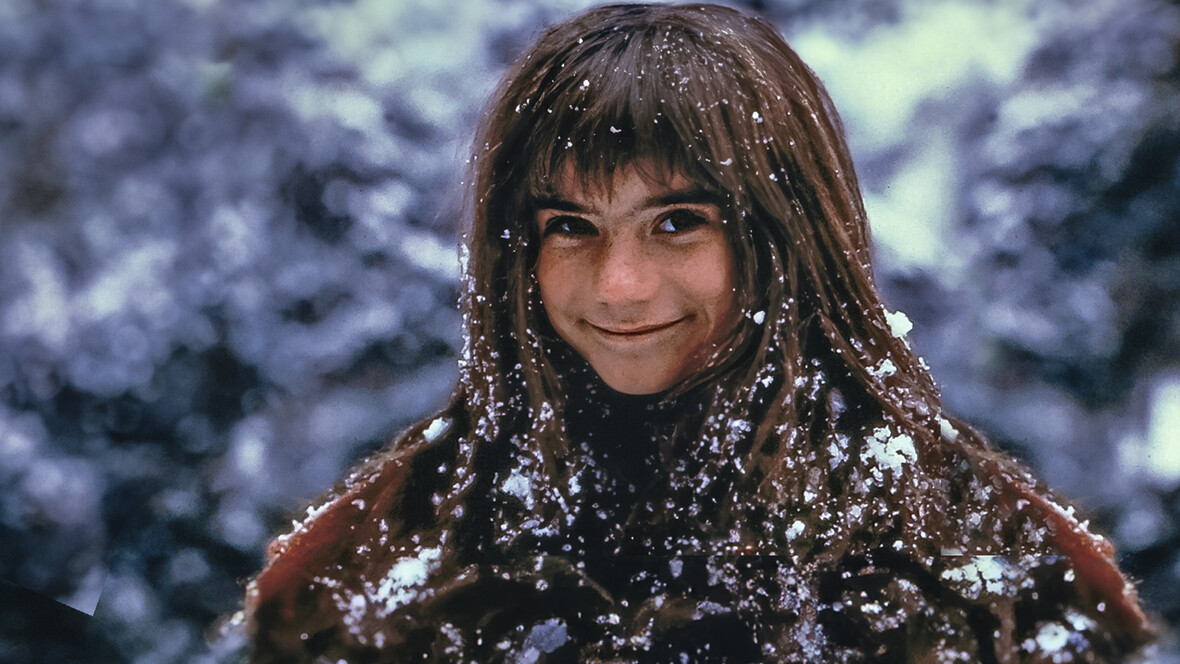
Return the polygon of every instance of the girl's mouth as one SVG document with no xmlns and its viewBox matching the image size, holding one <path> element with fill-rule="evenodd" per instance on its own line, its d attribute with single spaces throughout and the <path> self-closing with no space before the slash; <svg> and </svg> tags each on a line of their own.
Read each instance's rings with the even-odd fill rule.
<svg viewBox="0 0 1180 664">
<path fill-rule="evenodd" d="M 636 338 L 662 331 L 672 327 L 685 320 L 688 317 L 682 317 L 669 322 L 636 326 L 617 328 L 604 327 L 590 323 L 588 324 L 595 330 L 605 335 L 616 338 Z"/>
</svg>

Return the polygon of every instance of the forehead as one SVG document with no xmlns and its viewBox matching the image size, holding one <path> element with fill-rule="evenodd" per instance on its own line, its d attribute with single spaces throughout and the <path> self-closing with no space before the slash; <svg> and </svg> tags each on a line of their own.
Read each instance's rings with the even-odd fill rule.
<svg viewBox="0 0 1180 664">
<path fill-rule="evenodd" d="M 611 201 L 620 196 L 625 197 L 630 195 L 692 190 L 705 194 L 718 202 L 723 196 L 711 185 L 691 179 L 682 172 L 644 160 L 626 163 L 614 168 L 606 167 L 583 171 L 571 160 L 563 164 L 557 174 L 535 198 L 540 200 L 555 197 L 570 200 L 589 200 L 593 199 Z"/>
</svg>

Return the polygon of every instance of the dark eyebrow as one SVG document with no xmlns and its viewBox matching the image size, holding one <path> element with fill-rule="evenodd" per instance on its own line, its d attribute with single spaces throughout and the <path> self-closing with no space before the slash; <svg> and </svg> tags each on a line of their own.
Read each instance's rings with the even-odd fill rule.
<svg viewBox="0 0 1180 664">
<path fill-rule="evenodd" d="M 588 209 L 571 201 L 556 196 L 533 197 L 532 205 L 535 210 L 553 210 L 586 214 Z"/>
<path fill-rule="evenodd" d="M 693 205 L 703 205 L 710 204 L 720 207 L 724 197 L 715 191 L 698 186 L 681 190 L 671 191 L 648 198 L 641 205 L 647 208 L 663 207 L 686 204 Z"/>
<path fill-rule="evenodd" d="M 695 186 L 690 188 L 664 192 L 645 199 L 636 209 L 658 208 L 679 205 L 714 205 L 721 207 L 725 197 L 716 191 L 702 187 Z M 556 195 L 533 197 L 532 203 L 534 210 L 552 210 L 585 214 L 591 212 L 588 208 Z"/>
</svg>

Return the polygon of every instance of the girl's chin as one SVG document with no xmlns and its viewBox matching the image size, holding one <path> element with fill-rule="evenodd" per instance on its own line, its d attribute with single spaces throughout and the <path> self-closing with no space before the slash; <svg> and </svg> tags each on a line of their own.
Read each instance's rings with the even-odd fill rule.
<svg viewBox="0 0 1180 664">
<path fill-rule="evenodd" d="M 596 372 L 604 383 L 613 390 L 627 395 L 649 395 L 664 392 L 674 386 L 678 381 L 679 377 L 666 377 L 654 379 L 652 375 L 621 375 L 607 371 L 600 371 L 596 369 Z"/>
</svg>

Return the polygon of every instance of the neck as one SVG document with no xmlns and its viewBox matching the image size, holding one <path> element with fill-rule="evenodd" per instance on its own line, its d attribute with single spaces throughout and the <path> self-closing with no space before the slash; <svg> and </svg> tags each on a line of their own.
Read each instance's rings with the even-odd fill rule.
<svg viewBox="0 0 1180 664">
<path fill-rule="evenodd" d="M 592 370 L 583 375 L 568 376 L 566 383 L 566 416 L 567 432 L 574 447 L 583 449 L 605 469 L 626 474 L 659 466 L 660 442 L 670 436 L 684 409 L 682 398 L 668 399 L 667 392 L 644 395 L 630 395 L 615 390 L 604 384 Z"/>
</svg>

